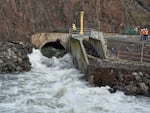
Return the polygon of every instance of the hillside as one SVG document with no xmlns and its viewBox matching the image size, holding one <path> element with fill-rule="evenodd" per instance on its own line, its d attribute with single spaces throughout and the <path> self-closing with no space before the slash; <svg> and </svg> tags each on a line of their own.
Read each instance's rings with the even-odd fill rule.
<svg viewBox="0 0 150 113">
<path fill-rule="evenodd" d="M 36 32 L 68 32 L 70 27 L 71 27 L 72 23 L 75 23 L 78 27 L 79 25 L 79 12 L 82 10 L 86 11 L 85 12 L 84 21 L 85 19 L 84 26 L 87 27 L 91 27 L 106 32 L 120 32 L 121 28 L 127 26 L 141 26 L 146 24 L 150 24 L 150 12 L 146 10 L 143 6 L 138 3 L 137 0 L 43 0 L 0 0 L 0 24 L 1 22 L 0 31 L 0 40 L 25 40 L 29 39 L 32 34 Z M 150 0 L 145 0 L 145 4 L 150 4 Z"/>
</svg>

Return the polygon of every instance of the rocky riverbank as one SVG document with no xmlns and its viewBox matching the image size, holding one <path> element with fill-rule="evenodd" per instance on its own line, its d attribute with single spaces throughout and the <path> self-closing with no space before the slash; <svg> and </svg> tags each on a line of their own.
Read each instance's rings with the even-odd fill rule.
<svg viewBox="0 0 150 113">
<path fill-rule="evenodd" d="M 21 42 L 0 42 L 0 73 L 11 73 L 18 72 L 29 71 L 31 69 L 31 65 L 29 59 L 27 55 L 32 52 L 32 48 L 33 48 L 32 44 L 25 43 Z"/>
<path fill-rule="evenodd" d="M 117 91 L 118 90 L 125 92 L 125 94 L 130 95 L 139 95 L 150 96 L 150 73 L 149 68 L 150 70 L 150 65 L 134 64 L 130 63 L 116 62 L 108 61 L 104 61 L 100 60 L 102 61 L 92 61 L 94 65 L 91 65 L 89 68 L 89 80 L 97 86 L 105 86 L 107 85 L 111 87 L 110 91 L 113 92 Z M 95 65 L 96 64 L 98 65 Z"/>
</svg>

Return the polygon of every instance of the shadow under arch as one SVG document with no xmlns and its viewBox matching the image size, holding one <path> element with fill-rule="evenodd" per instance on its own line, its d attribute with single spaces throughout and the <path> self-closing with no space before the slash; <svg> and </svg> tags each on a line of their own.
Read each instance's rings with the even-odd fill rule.
<svg viewBox="0 0 150 113">
<path fill-rule="evenodd" d="M 53 41 L 47 42 L 45 42 L 40 48 L 40 50 L 43 56 L 50 58 L 54 56 L 58 58 L 63 56 L 67 53 L 66 49 L 61 45 L 63 44 L 61 44 L 59 39 L 56 39 L 58 40 L 51 42 Z"/>
</svg>

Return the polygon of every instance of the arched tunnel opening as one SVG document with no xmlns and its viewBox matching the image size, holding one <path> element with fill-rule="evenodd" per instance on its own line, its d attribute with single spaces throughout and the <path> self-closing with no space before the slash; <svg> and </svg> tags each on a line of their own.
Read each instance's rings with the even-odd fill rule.
<svg viewBox="0 0 150 113">
<path fill-rule="evenodd" d="M 40 50 L 43 56 L 50 58 L 52 58 L 54 56 L 58 58 L 63 57 L 67 52 L 67 50 L 61 45 L 60 40 L 57 39 L 55 42 L 48 42 L 42 46 Z"/>
</svg>

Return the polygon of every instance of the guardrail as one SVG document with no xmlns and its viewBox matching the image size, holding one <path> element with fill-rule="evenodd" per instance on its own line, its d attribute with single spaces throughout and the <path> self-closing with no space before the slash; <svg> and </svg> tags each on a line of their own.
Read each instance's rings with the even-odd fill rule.
<svg viewBox="0 0 150 113">
<path fill-rule="evenodd" d="M 89 36 L 91 35 L 91 31 L 97 31 L 95 29 L 91 28 L 84 28 L 83 30 L 84 34 L 82 35 Z M 75 30 L 74 31 L 71 27 L 69 30 L 69 33 L 72 35 L 80 35 L 80 28 L 78 28 Z"/>
<path fill-rule="evenodd" d="M 142 54 L 144 55 L 137 53 L 130 52 L 120 51 L 119 49 L 117 57 L 120 59 L 123 59 L 133 61 L 138 61 L 142 63 L 144 63 L 145 62 L 150 63 L 150 55 L 146 54 Z"/>
</svg>

